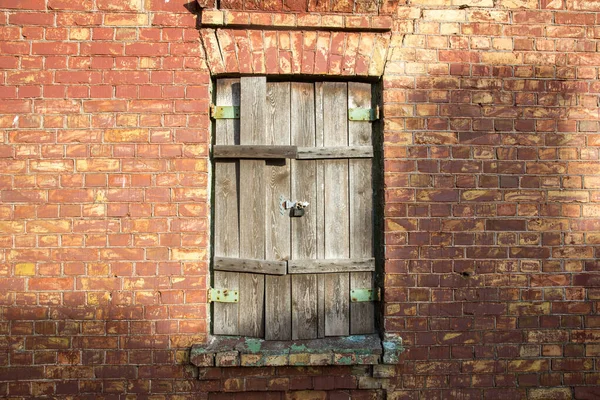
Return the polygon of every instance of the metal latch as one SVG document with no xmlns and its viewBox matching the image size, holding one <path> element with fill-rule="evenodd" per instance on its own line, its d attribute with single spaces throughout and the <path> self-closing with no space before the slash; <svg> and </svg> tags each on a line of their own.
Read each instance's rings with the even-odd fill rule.
<svg viewBox="0 0 600 400">
<path fill-rule="evenodd" d="M 239 295 L 238 290 L 224 289 L 220 289 L 208 288 L 208 302 L 238 303 L 239 301 Z"/>
<path fill-rule="evenodd" d="M 217 106 L 211 103 L 210 110 L 212 119 L 240 119 L 240 106 Z"/>
<path fill-rule="evenodd" d="M 381 296 L 380 295 L 380 288 L 372 289 L 362 288 L 360 289 L 352 289 L 350 293 L 351 298 L 351 302 L 361 302 L 380 301 Z"/>
<path fill-rule="evenodd" d="M 379 105 L 375 109 L 371 108 L 348 108 L 348 119 L 351 121 L 374 121 L 379 119 Z"/>
<path fill-rule="evenodd" d="M 303 201 L 297 201 L 299 200 L 293 201 L 287 200 L 281 195 L 279 204 L 280 212 L 283 216 L 285 214 L 285 210 L 290 210 L 289 214 L 291 218 L 292 217 L 300 217 L 304 216 L 305 212 L 305 208 L 309 206 L 309 202 Z"/>
</svg>

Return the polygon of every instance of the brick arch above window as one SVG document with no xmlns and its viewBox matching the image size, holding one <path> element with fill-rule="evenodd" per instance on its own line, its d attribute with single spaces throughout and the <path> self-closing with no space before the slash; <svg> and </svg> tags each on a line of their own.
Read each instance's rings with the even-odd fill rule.
<svg viewBox="0 0 600 400">
<path fill-rule="evenodd" d="M 331 13 L 382 15 L 393 15 L 399 5 L 405 5 L 407 0 L 261 0 L 221 0 L 219 4 L 219 9 L 254 11 L 286 12 Z M 204 8 L 211 8 L 216 6 L 216 0 L 197 0 L 198 4 Z"/>
<path fill-rule="evenodd" d="M 232 74 L 263 74 L 339 76 L 379 77 L 383 75 L 391 35 L 390 33 L 327 31 L 290 31 L 239 29 L 205 29 L 201 29 L 201 37 L 211 75 Z"/>
</svg>

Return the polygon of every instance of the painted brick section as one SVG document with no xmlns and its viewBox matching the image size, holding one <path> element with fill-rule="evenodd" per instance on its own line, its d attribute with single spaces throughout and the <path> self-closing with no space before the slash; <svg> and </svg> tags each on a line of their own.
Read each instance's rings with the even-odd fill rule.
<svg viewBox="0 0 600 400">
<path fill-rule="evenodd" d="M 186 2 L 155 0 L 0 0 L 0 398 L 312 399 L 363 398 L 592 399 L 599 395 L 600 305 L 600 223 L 599 82 L 600 0 L 469 0 L 303 1 L 222 1 L 217 11 L 213 0 Z M 406 349 L 397 366 L 197 367 L 190 365 L 189 348 L 206 340 L 209 329 L 206 289 L 209 283 L 209 216 L 210 74 L 242 74 L 383 77 L 385 287 L 382 308 L 384 332 L 401 336 Z"/>
</svg>

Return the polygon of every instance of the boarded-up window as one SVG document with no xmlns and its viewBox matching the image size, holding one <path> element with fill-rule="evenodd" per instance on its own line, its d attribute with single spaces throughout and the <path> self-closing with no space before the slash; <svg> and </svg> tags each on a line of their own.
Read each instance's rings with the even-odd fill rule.
<svg viewBox="0 0 600 400">
<path fill-rule="evenodd" d="M 239 293 L 238 302 L 215 302 L 213 309 L 213 334 L 250 336 L 274 340 L 304 339 L 372 333 L 375 329 L 374 301 L 360 301 L 374 286 L 372 158 L 372 122 L 349 119 L 349 108 L 365 113 L 372 107 L 372 84 L 351 82 L 268 82 L 263 76 L 238 79 L 221 79 L 216 82 L 216 107 L 222 115 L 232 117 L 236 112 L 230 106 L 239 106 L 239 118 L 218 118 L 215 123 L 214 168 L 214 214 L 213 287 L 218 290 Z M 309 203 L 301 217 L 292 217 L 296 201 Z"/>
</svg>

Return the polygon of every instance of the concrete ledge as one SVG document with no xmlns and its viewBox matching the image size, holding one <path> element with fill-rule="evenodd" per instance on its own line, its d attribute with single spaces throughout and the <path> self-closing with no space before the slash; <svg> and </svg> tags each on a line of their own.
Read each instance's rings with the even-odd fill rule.
<svg viewBox="0 0 600 400">
<path fill-rule="evenodd" d="M 386 363 L 392 364 L 397 362 L 399 354 L 403 351 L 401 337 L 386 338 L 383 343 L 378 335 L 353 335 L 355 336 L 328 338 L 311 340 L 283 341 L 269 341 L 253 338 L 223 336 L 211 337 L 206 345 L 196 345 L 191 348 L 190 360 L 193 365 L 200 367 L 227 367 L 246 366 L 250 367 L 269 366 L 315 366 L 338 365 L 373 365 Z"/>
</svg>

